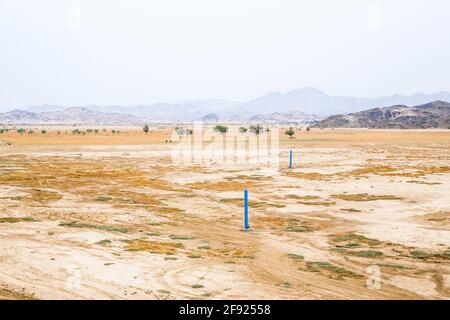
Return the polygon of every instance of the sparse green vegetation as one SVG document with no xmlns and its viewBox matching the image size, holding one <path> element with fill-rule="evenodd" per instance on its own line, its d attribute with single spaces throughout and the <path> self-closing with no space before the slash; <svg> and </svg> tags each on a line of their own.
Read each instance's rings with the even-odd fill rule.
<svg viewBox="0 0 450 320">
<path fill-rule="evenodd" d="M 10 223 L 27 222 L 36 222 L 38 221 L 30 217 L 19 217 L 21 218 L 13 217 L 6 217 L 4 218 L 0 218 L 0 223 Z"/>
<path fill-rule="evenodd" d="M 323 262 L 319 261 L 317 262 L 310 261 L 306 262 L 306 271 L 311 272 L 318 272 L 320 273 L 324 271 L 330 272 L 330 273 L 338 275 L 338 279 L 341 279 L 345 277 L 358 278 L 362 277 L 361 276 L 355 273 L 344 268 L 340 267 L 334 265 L 329 262 Z"/>
<path fill-rule="evenodd" d="M 383 252 L 375 250 L 364 250 L 360 251 L 351 251 L 351 254 L 354 255 L 361 257 L 368 258 L 377 258 L 383 256 Z"/>
<path fill-rule="evenodd" d="M 170 235 L 170 239 L 175 240 L 191 240 L 195 239 L 194 237 L 178 235 Z"/>
<path fill-rule="evenodd" d="M 345 209 L 340 209 L 341 211 L 353 213 L 357 213 L 362 212 L 361 210 L 352 208 L 347 208 L 349 209 L 343 208 Z"/>
<path fill-rule="evenodd" d="M 290 219 L 289 218 L 287 228 L 286 226 L 285 231 L 290 232 L 311 232 L 314 230 L 313 229 L 307 222 L 303 221 L 299 221 L 295 219 Z"/>
<path fill-rule="evenodd" d="M 378 240 L 374 239 L 368 238 L 364 236 L 353 233 L 346 233 L 342 234 L 335 235 L 330 239 L 334 242 L 351 242 L 364 243 L 370 246 L 376 246 L 382 244 L 382 242 Z"/>
<path fill-rule="evenodd" d="M 228 127 L 221 125 L 216 125 L 214 129 L 214 131 L 224 134 L 224 133 L 228 132 Z"/>
<path fill-rule="evenodd" d="M 96 243 L 96 244 L 101 245 L 107 245 L 112 243 L 111 240 L 105 239 L 97 242 Z"/>
<path fill-rule="evenodd" d="M 200 284 L 195 284 L 191 286 L 191 287 L 195 289 L 204 288 L 204 286 Z"/>
<path fill-rule="evenodd" d="M 240 133 L 245 133 L 249 130 L 245 127 L 240 127 L 239 130 Z"/>
<path fill-rule="evenodd" d="M 392 195 L 370 195 L 366 193 L 362 193 L 364 194 L 336 194 L 332 195 L 333 198 L 348 201 L 369 201 L 388 200 L 402 200 L 403 198 Z"/>
<path fill-rule="evenodd" d="M 75 222 L 62 222 L 58 224 L 60 225 L 58 226 L 68 227 L 83 228 L 96 229 L 104 231 L 117 232 L 122 233 L 126 233 L 130 232 L 130 230 L 126 228 L 121 228 L 109 226 L 99 225 L 94 225 L 85 223 Z"/>
<path fill-rule="evenodd" d="M 304 260 L 304 256 L 296 254 L 288 254 L 288 257 L 294 260 Z"/>
<path fill-rule="evenodd" d="M 445 250 L 446 251 L 440 253 L 428 252 L 421 249 L 415 249 L 410 251 L 411 258 L 412 257 L 418 259 L 425 260 L 434 258 L 435 259 L 444 259 L 446 260 L 450 259 L 450 248 L 449 248 Z"/>
<path fill-rule="evenodd" d="M 110 197 L 104 196 L 100 196 L 96 198 L 96 201 L 109 201 L 113 199 Z"/>
</svg>

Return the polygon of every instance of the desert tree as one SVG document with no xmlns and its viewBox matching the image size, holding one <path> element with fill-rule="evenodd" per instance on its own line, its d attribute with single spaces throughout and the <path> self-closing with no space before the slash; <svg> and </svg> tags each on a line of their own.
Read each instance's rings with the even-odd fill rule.
<svg viewBox="0 0 450 320">
<path fill-rule="evenodd" d="M 148 134 L 149 130 L 149 128 L 148 124 L 145 124 L 143 128 L 143 132 L 146 134 Z"/>
<path fill-rule="evenodd" d="M 214 131 L 218 132 L 222 134 L 226 133 L 227 131 L 228 133 L 228 127 L 221 125 L 216 125 L 214 129 Z"/>
<path fill-rule="evenodd" d="M 250 127 L 250 131 L 257 135 L 258 135 L 263 131 L 263 127 L 258 124 L 255 126 L 256 125 L 251 125 Z"/>
<path fill-rule="evenodd" d="M 181 127 L 177 126 L 174 129 L 176 133 L 177 133 L 180 138 L 185 134 L 185 129 Z"/>
<path fill-rule="evenodd" d="M 311 127 L 309 125 L 306 129 L 307 132 L 310 132 L 311 131 Z"/>
<path fill-rule="evenodd" d="M 291 126 L 289 129 L 285 131 L 285 134 L 289 136 L 290 138 L 290 139 L 294 136 L 295 132 L 293 128 Z"/>
<path fill-rule="evenodd" d="M 245 127 L 240 127 L 239 130 L 240 133 L 245 133 L 249 130 Z"/>
</svg>

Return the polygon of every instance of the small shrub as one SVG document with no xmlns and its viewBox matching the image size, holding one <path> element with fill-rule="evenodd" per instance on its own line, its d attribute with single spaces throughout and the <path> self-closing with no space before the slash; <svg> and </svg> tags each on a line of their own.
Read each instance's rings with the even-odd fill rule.
<svg viewBox="0 0 450 320">
<path fill-rule="evenodd" d="M 100 196 L 95 199 L 98 201 L 109 201 L 113 199 L 110 197 L 104 196 Z"/>
<path fill-rule="evenodd" d="M 216 125 L 214 129 L 214 131 L 218 132 L 223 134 L 224 133 L 228 132 L 228 127 L 221 125 Z"/>
</svg>

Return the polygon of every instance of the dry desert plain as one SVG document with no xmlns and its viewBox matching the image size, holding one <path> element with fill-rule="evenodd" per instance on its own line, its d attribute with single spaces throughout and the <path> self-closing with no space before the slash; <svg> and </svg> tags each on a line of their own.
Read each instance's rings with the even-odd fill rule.
<svg viewBox="0 0 450 320">
<path fill-rule="evenodd" d="M 47 133 L 20 134 L 14 131 L 1 134 L 0 155 L 0 298 L 7 299 L 347 299 L 450 299 L 450 130 L 318 130 L 296 132 L 295 139 L 289 139 L 280 127 L 280 168 L 271 174 L 254 164 L 224 165 L 220 163 L 196 164 L 173 163 L 170 152 L 177 142 L 168 143 L 172 129 L 154 128 L 146 136 L 140 128 L 120 128 L 120 133 L 112 134 L 111 129 L 83 135 L 47 127 Z M 242 192 L 245 188 L 250 192 L 250 232 L 242 231 L 243 217 Z M 291 147 L 294 151 L 294 169 L 288 169 L 288 153 Z M 374 286 L 373 277 L 380 270 L 381 283 Z"/>
</svg>

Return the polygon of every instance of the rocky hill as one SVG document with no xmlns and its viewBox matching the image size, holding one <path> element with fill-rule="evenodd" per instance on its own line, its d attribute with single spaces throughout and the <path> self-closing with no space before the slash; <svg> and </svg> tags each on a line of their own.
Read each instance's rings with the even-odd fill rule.
<svg viewBox="0 0 450 320">
<path fill-rule="evenodd" d="M 38 113 L 19 110 L 15 110 L 4 113 L 0 113 L 0 123 L 3 124 L 84 124 L 107 125 L 128 125 L 141 124 L 143 121 L 139 118 L 131 115 L 114 113 L 108 113 L 92 111 L 88 109 L 79 107 L 73 107 L 60 111 L 37 112 Z"/>
<path fill-rule="evenodd" d="M 340 127 L 355 128 L 393 128 L 408 129 L 445 128 L 450 129 L 450 103 L 441 101 L 436 101 L 430 103 L 413 107 L 408 107 L 403 105 L 399 105 L 383 108 L 377 108 L 355 113 L 336 115 L 327 118 L 319 122 L 316 126 L 323 127 L 332 127 L 336 128 Z"/>
</svg>

